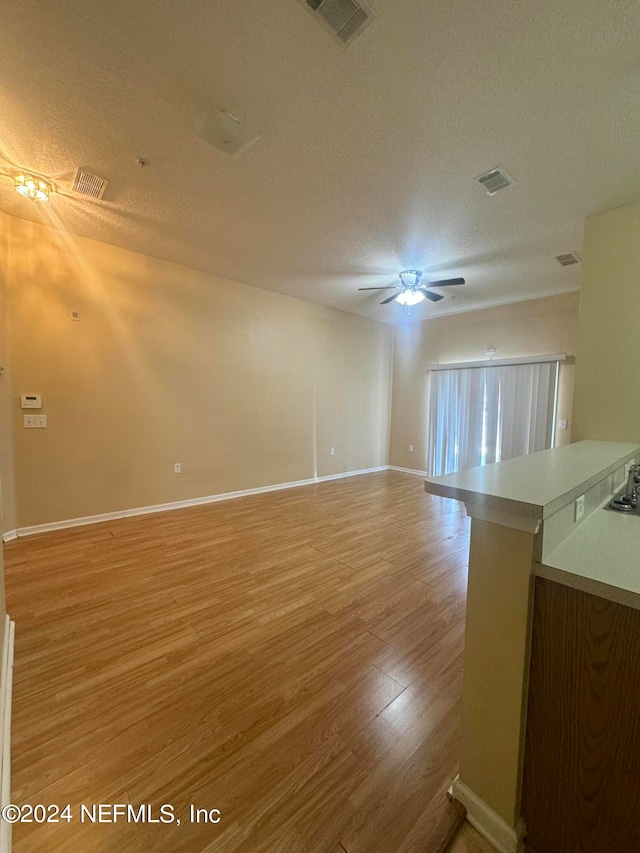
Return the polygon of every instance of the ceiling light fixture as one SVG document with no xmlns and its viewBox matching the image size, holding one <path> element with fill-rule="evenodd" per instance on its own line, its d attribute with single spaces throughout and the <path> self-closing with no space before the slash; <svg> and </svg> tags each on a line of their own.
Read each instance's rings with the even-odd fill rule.
<svg viewBox="0 0 640 853">
<path fill-rule="evenodd" d="M 49 201 L 52 189 L 50 183 L 38 177 L 25 173 L 15 177 L 14 182 L 15 188 L 18 193 L 32 200 L 43 201 Z"/>
<path fill-rule="evenodd" d="M 386 305 L 396 301 L 407 308 L 407 314 L 410 314 L 410 307 L 418 304 L 426 298 L 433 302 L 438 302 L 445 298 L 442 294 L 432 292 L 432 288 L 448 287 L 454 285 L 465 285 L 465 279 L 460 277 L 442 280 L 435 280 L 421 283 L 422 272 L 418 270 L 405 270 L 399 273 L 400 285 L 388 285 L 359 288 L 360 291 L 390 290 L 395 291 L 379 304 Z"/>
<path fill-rule="evenodd" d="M 409 289 L 399 294 L 396 298 L 396 301 L 401 304 L 408 306 L 413 306 L 419 303 L 425 299 L 425 295 L 419 291 Z"/>
<path fill-rule="evenodd" d="M 425 294 L 418 290 L 422 273 L 418 270 L 405 270 L 399 274 L 402 285 L 405 289 L 397 296 L 396 301 L 408 307 L 416 305 L 425 299 Z"/>
</svg>

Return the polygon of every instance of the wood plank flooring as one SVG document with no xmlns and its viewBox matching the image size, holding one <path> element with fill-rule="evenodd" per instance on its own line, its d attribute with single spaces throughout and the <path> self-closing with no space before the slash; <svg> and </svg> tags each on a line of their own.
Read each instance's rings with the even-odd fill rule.
<svg viewBox="0 0 640 853">
<path fill-rule="evenodd" d="M 5 546 L 8 611 L 16 623 L 13 723 L 12 800 L 17 803 L 71 804 L 72 823 L 14 825 L 15 853 L 70 851 L 188 853 L 397 853 L 426 850 L 449 805 L 444 793 L 457 772 L 464 619 L 469 527 L 460 504 L 424 494 L 421 478 L 395 472 L 384 472 L 176 511 L 120 520 L 17 540 Z M 150 804 L 156 818 L 161 804 L 172 804 L 181 824 L 80 823 L 82 803 Z M 189 804 L 222 813 L 218 825 L 189 822 Z"/>
<path fill-rule="evenodd" d="M 446 853 L 495 853 L 494 849 L 466 820 L 452 845 Z"/>
</svg>

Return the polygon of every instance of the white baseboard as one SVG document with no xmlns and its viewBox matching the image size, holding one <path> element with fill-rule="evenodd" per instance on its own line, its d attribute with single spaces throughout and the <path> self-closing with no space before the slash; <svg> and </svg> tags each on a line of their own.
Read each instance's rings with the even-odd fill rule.
<svg viewBox="0 0 640 853">
<path fill-rule="evenodd" d="M 516 827 L 512 827 L 470 788 L 457 778 L 450 789 L 451 795 L 467 809 L 467 821 L 500 853 L 523 853 L 524 847 L 525 825 L 521 817 Z"/>
<path fill-rule="evenodd" d="M 2 538 L 3 541 L 6 542 L 12 541 L 18 537 L 18 533 L 16 529 L 8 531 L 3 533 Z"/>
<path fill-rule="evenodd" d="M 392 465 L 388 465 L 389 469 L 390 470 L 416 475 L 423 477 L 429 477 L 428 472 L 415 469 L 411 469 Z"/>
<path fill-rule="evenodd" d="M 11 712 L 15 634 L 15 624 L 6 615 L 3 654 L 0 689 L 0 792 L 2 807 L 11 802 Z M 0 853 L 10 853 L 12 836 L 11 824 L 5 821 L 0 821 Z"/>
<path fill-rule="evenodd" d="M 317 483 L 366 474 L 375 473 L 389 470 L 389 466 L 387 465 L 365 469 L 329 475 L 324 475 L 313 479 L 309 481 L 303 481 L 299 484 L 304 485 L 311 483 Z M 288 483 L 281 487 L 286 488 L 290 487 Z M 272 487 L 266 487 L 266 490 L 271 490 Z M 296 482 L 292 485 L 298 485 Z"/>
<path fill-rule="evenodd" d="M 197 506 L 253 495 L 310 485 L 332 480 L 389 470 L 387 465 L 377 467 L 322 476 L 303 480 L 271 485 L 191 499 L 118 511 L 19 528 L 15 531 L 10 531 L 19 537 L 28 536 L 51 531 L 87 525 L 117 519 Z"/>
</svg>

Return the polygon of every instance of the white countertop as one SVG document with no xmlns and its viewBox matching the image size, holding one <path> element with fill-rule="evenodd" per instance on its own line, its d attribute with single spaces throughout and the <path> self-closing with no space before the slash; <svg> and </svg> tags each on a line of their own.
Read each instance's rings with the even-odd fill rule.
<svg viewBox="0 0 640 853">
<path fill-rule="evenodd" d="M 512 513 L 542 520 L 582 494 L 598 481 L 638 453 L 639 445 L 635 443 L 607 442 L 589 440 L 488 465 L 425 480 L 425 492 L 466 502 L 470 515 L 474 514 L 471 507 L 482 507 L 484 517 L 491 513 Z"/>
<path fill-rule="evenodd" d="M 536 574 L 549 579 L 616 602 L 640 609 L 640 516 L 609 511 L 601 508 L 596 510 L 550 554 L 544 557 L 543 564 L 536 564 Z"/>
<path fill-rule="evenodd" d="M 541 522 L 545 521 L 543 539 L 552 550 L 533 565 L 537 575 L 613 601 L 640 609 L 640 517 L 613 512 L 597 507 L 581 522 L 574 526 L 572 503 L 576 498 L 594 488 L 590 495 L 601 494 L 606 478 L 640 453 L 639 444 L 589 440 L 449 475 L 425 480 L 425 492 L 465 502 L 469 515 L 504 525 L 537 532 Z M 565 525 L 567 513 L 569 524 Z"/>
</svg>

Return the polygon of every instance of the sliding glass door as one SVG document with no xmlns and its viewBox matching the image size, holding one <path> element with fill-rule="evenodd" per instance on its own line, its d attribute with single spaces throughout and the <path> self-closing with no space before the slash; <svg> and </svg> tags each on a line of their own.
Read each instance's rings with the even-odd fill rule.
<svg viewBox="0 0 640 853">
<path fill-rule="evenodd" d="M 429 475 L 437 476 L 546 449 L 553 446 L 555 414 L 559 361 L 536 363 L 508 364 L 450 369 L 432 370 L 429 400 Z"/>
</svg>

